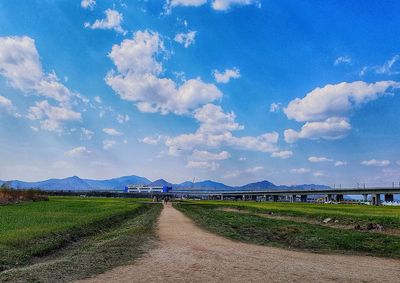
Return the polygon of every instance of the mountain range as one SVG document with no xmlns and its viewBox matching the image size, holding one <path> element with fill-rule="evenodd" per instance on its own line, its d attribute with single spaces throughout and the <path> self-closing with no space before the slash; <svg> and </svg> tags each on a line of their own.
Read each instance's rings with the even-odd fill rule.
<svg viewBox="0 0 400 283">
<path fill-rule="evenodd" d="M 169 186 L 175 189 L 183 188 L 200 189 L 230 190 L 237 189 L 245 190 L 258 189 L 326 189 L 330 188 L 329 186 L 312 184 L 308 184 L 288 186 L 276 185 L 266 180 L 248 184 L 241 186 L 230 186 L 222 183 L 209 180 L 194 182 L 187 181 L 179 184 L 170 183 L 163 179 L 159 179 L 152 182 L 147 178 L 134 175 L 102 180 L 82 179 L 77 176 L 68 177 L 63 179 L 51 179 L 35 182 L 26 182 L 18 180 L 2 181 L 0 179 L 0 185 L 7 182 L 11 187 L 19 189 L 26 189 L 33 188 L 45 190 L 72 190 L 76 191 L 99 190 L 123 190 L 128 185 L 136 185 Z"/>
</svg>

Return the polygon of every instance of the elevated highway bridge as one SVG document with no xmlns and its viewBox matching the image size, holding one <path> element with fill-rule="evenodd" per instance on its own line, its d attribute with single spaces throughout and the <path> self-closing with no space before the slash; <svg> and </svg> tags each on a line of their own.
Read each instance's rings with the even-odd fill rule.
<svg viewBox="0 0 400 283">
<path fill-rule="evenodd" d="M 330 189 L 288 189 L 284 190 L 280 189 L 269 189 L 237 190 L 196 189 L 174 189 L 166 193 L 159 193 L 156 195 L 187 196 L 194 196 L 205 197 L 215 199 L 233 198 L 245 200 L 248 199 L 255 199 L 258 197 L 263 197 L 267 200 L 278 201 L 283 198 L 288 199 L 293 202 L 299 201 L 306 202 L 309 196 L 322 195 L 326 201 L 340 201 L 344 200 L 344 195 L 358 195 L 363 196 L 365 201 L 367 201 L 369 195 L 374 205 L 380 205 L 383 197 L 386 202 L 390 202 L 394 200 L 394 194 L 400 194 L 400 187 L 376 187 L 374 188 L 352 188 Z"/>
</svg>

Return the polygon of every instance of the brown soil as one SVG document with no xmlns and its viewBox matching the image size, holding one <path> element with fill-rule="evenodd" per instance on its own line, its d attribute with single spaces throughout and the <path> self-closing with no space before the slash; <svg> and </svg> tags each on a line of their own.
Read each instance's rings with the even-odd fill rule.
<svg viewBox="0 0 400 283">
<path fill-rule="evenodd" d="M 159 221 L 159 232 L 160 244 L 141 259 L 131 265 L 119 267 L 97 276 L 79 282 L 396 282 L 400 277 L 400 260 L 358 256 L 332 255 L 326 255 L 292 251 L 276 248 L 248 244 L 232 241 L 207 232 L 195 226 L 191 220 L 169 205 L 164 208 Z"/>
</svg>

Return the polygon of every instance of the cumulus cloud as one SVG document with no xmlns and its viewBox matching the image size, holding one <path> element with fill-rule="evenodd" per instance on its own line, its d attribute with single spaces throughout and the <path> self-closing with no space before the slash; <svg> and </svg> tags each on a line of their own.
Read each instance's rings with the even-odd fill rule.
<svg viewBox="0 0 400 283">
<path fill-rule="evenodd" d="M 113 30 L 119 33 L 126 34 L 126 32 L 121 26 L 122 21 L 123 23 L 123 15 L 117 11 L 112 9 L 107 9 L 105 12 L 106 18 L 102 19 L 97 19 L 92 25 L 88 22 L 84 23 L 84 27 L 86 28 L 95 29 L 100 29 Z"/>
<path fill-rule="evenodd" d="M 313 163 L 329 162 L 332 162 L 333 160 L 334 159 L 330 159 L 325 157 L 320 157 L 312 156 L 308 158 L 309 161 Z"/>
<path fill-rule="evenodd" d="M 215 79 L 216 82 L 221 83 L 227 83 L 232 79 L 236 79 L 240 77 L 240 70 L 237 68 L 235 67 L 231 69 L 226 69 L 222 72 L 215 70 L 213 71 L 213 75 Z"/>
<path fill-rule="evenodd" d="M 227 11 L 234 7 L 237 7 L 249 5 L 256 5 L 257 7 L 261 7 L 261 1 L 259 0 L 212 0 L 211 2 L 211 6 L 214 10 L 219 11 Z M 198 7 L 203 5 L 207 3 L 209 1 L 205 0 L 167 0 L 166 2 L 165 9 L 167 14 L 171 12 L 171 9 L 178 6 L 187 7 Z"/>
<path fill-rule="evenodd" d="M 267 133 L 257 136 L 248 136 L 236 137 L 231 132 L 243 129 L 244 127 L 235 122 L 235 115 L 233 112 L 229 113 L 225 113 L 219 105 L 208 104 L 194 112 L 194 117 L 200 123 L 199 127 L 195 133 L 184 134 L 173 137 L 166 137 L 165 142 L 166 145 L 169 149 L 169 153 L 173 155 L 179 154 L 182 151 L 188 151 L 200 146 L 205 146 L 213 148 L 225 145 L 236 148 L 264 152 L 273 152 L 277 150 L 277 144 L 279 136 L 277 132 Z"/>
<path fill-rule="evenodd" d="M 270 112 L 275 113 L 281 111 L 282 105 L 281 103 L 271 103 L 270 108 Z"/>
<path fill-rule="evenodd" d="M 284 112 L 289 119 L 293 119 L 299 122 L 320 121 L 332 117 L 346 117 L 352 109 L 359 107 L 366 103 L 374 100 L 382 96 L 392 93 L 392 89 L 400 88 L 400 83 L 393 81 L 382 81 L 374 83 L 368 83 L 361 81 L 357 81 L 351 83 L 343 82 L 335 85 L 329 84 L 321 88 L 317 88 L 310 92 L 303 99 L 297 98 L 292 100 L 284 110 Z"/>
<path fill-rule="evenodd" d="M 43 71 L 39 56 L 33 39 L 27 36 L 15 36 L 13 37 L 0 37 L 0 75 L 6 78 L 9 85 L 16 89 L 20 90 L 25 93 L 32 93 L 32 92 L 44 97 L 53 99 L 59 102 L 65 103 L 69 102 L 72 97 L 77 95 L 61 84 L 57 76 L 53 73 L 45 74 Z"/>
<path fill-rule="evenodd" d="M 20 117 L 21 115 L 17 113 L 15 108 L 11 100 L 5 97 L 0 95 L 0 111 L 3 110 L 9 114 L 15 117 Z"/>
<path fill-rule="evenodd" d="M 352 62 L 352 60 L 350 56 L 339 56 L 339 57 L 335 59 L 334 64 L 334 66 L 349 64 L 353 63 Z"/>
<path fill-rule="evenodd" d="M 189 7 L 187 6 L 197 7 L 203 5 L 207 3 L 207 0 L 167 0 L 167 5 L 171 7 L 182 6 L 184 6 Z"/>
<path fill-rule="evenodd" d="M 120 132 L 115 129 L 111 128 L 103 128 L 103 132 L 107 134 L 107 135 L 114 136 L 121 136 L 124 134 Z"/>
<path fill-rule="evenodd" d="M 115 144 L 116 146 L 116 141 L 112 140 L 104 140 L 103 143 L 103 149 L 107 150 L 112 148 Z"/>
<path fill-rule="evenodd" d="M 191 45 L 195 43 L 196 31 L 189 31 L 186 33 L 180 33 L 176 34 L 175 38 L 173 39 L 177 42 L 184 45 L 185 48 L 187 48 Z"/>
<path fill-rule="evenodd" d="M 88 155 L 92 152 L 89 150 L 84 146 L 80 146 L 72 149 L 66 152 L 65 153 L 66 156 L 75 157 L 83 156 Z"/>
<path fill-rule="evenodd" d="M 212 8 L 215 10 L 222 11 L 226 11 L 230 9 L 235 6 L 243 6 L 248 5 L 255 4 L 259 7 L 261 6 L 261 2 L 257 0 L 213 0 L 212 3 Z"/>
<path fill-rule="evenodd" d="M 213 161 L 212 162 L 206 161 L 197 161 L 189 160 L 186 166 L 187 168 L 198 169 L 209 169 L 215 171 L 219 166 L 219 164 Z"/>
<path fill-rule="evenodd" d="M 347 117 L 351 111 L 369 102 L 377 99 L 383 96 L 393 94 L 395 89 L 400 88 L 400 83 L 393 81 L 382 81 L 374 83 L 368 83 L 360 81 L 350 83 L 344 82 L 337 84 L 329 84 L 321 88 L 316 88 L 310 92 L 302 99 L 298 98 L 292 100 L 284 110 L 284 112 L 289 119 L 293 119 L 299 122 L 306 122 L 302 127 L 300 131 L 289 129 L 284 132 L 285 140 L 289 143 L 293 143 L 302 138 L 311 139 L 339 139 L 345 137 L 352 128 Z"/>
<path fill-rule="evenodd" d="M 388 160 L 380 160 L 372 159 L 370 160 L 362 161 L 361 164 L 364 165 L 369 166 L 373 166 L 384 167 L 390 165 L 390 161 Z"/>
<path fill-rule="evenodd" d="M 150 145 L 156 145 L 160 142 L 163 137 L 160 135 L 158 136 L 148 137 L 142 138 L 144 139 L 139 139 L 140 142 Z"/>
<path fill-rule="evenodd" d="M 86 140 L 91 140 L 94 135 L 94 132 L 90 130 L 85 128 L 81 128 L 81 139 Z"/>
<path fill-rule="evenodd" d="M 90 9 L 92 10 L 96 4 L 96 0 L 82 0 L 81 3 L 81 7 L 85 9 Z"/>
<path fill-rule="evenodd" d="M 339 139 L 345 137 L 352 128 L 346 117 L 344 118 L 332 117 L 334 118 L 329 118 L 324 121 L 318 122 L 308 122 L 303 125 L 300 131 L 296 131 L 292 129 L 288 129 L 284 131 L 284 138 L 287 143 L 294 143 L 301 139 L 321 139 L 332 140 Z"/>
<path fill-rule="evenodd" d="M 53 106 L 46 100 L 35 103 L 35 106 L 30 106 L 27 117 L 32 120 L 40 120 L 41 129 L 54 132 L 59 132 L 59 133 L 63 131 L 62 122 L 71 121 L 79 121 L 81 118 L 81 114 L 63 106 L 57 107 L 58 106 Z"/>
<path fill-rule="evenodd" d="M 261 166 L 257 166 L 255 167 L 247 168 L 245 171 L 245 172 L 250 173 L 257 173 L 263 170 L 265 168 Z"/>
<path fill-rule="evenodd" d="M 127 122 L 131 119 L 130 118 L 127 114 L 125 115 L 118 114 L 117 117 L 118 124 L 119 123 L 121 124 Z"/>
<path fill-rule="evenodd" d="M 117 68 L 117 72 L 113 70 L 108 73 L 105 79 L 107 84 L 124 100 L 135 102 L 137 107 L 140 111 L 145 112 L 166 114 L 171 112 L 177 114 L 184 114 L 191 110 L 203 105 L 221 98 L 222 94 L 216 86 L 212 84 L 204 83 L 200 78 L 190 79 L 178 86 L 172 79 L 159 77 L 163 70 L 162 65 L 156 58 L 164 49 L 164 45 L 158 33 L 151 32 L 152 31 L 137 31 L 134 35 L 133 39 L 126 39 L 119 45 L 113 46 L 109 56 Z"/>
<path fill-rule="evenodd" d="M 94 100 L 99 104 L 103 103 L 102 102 L 102 100 L 99 96 L 95 96 L 97 97 L 94 97 Z"/>
<path fill-rule="evenodd" d="M 283 159 L 287 159 L 291 157 L 292 157 L 293 153 L 292 151 L 276 151 L 271 154 L 271 157 Z"/>
<path fill-rule="evenodd" d="M 207 151 L 198 150 L 194 150 L 191 156 L 193 159 L 205 161 L 209 161 L 224 160 L 230 158 L 230 154 L 226 151 L 222 151 L 218 153 L 214 153 Z"/>
<path fill-rule="evenodd" d="M 336 167 L 343 166 L 347 165 L 347 162 L 345 161 L 336 161 L 334 165 Z"/>
<path fill-rule="evenodd" d="M 294 168 L 296 169 L 291 169 L 290 172 L 292 173 L 299 174 L 303 174 L 311 172 L 311 170 L 307 168 Z"/>
<path fill-rule="evenodd" d="M 36 102 L 35 106 L 30 107 L 28 117 L 33 120 L 41 119 L 41 128 L 45 130 L 58 132 L 62 132 L 62 122 L 81 120 L 81 114 L 71 109 L 71 102 L 72 98 L 77 98 L 84 102 L 87 100 L 79 94 L 71 91 L 62 84 L 54 72 L 46 74 L 43 70 L 39 55 L 33 39 L 27 36 L 12 36 L 10 37 L 0 37 L 0 75 L 6 78 L 8 84 L 12 87 L 21 91 L 26 94 L 33 93 L 40 96 L 57 101 L 59 106 L 53 106 L 46 100 L 40 102 Z"/>
</svg>

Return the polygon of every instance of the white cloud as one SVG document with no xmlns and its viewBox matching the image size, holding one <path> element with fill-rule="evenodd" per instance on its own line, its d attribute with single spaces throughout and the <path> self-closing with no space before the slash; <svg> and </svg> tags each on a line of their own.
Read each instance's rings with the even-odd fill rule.
<svg viewBox="0 0 400 283">
<path fill-rule="evenodd" d="M 334 62 L 334 66 L 342 65 L 347 64 L 351 64 L 352 62 L 352 60 L 350 56 L 339 56 Z"/>
<path fill-rule="evenodd" d="M 400 161 L 397 161 L 396 164 L 400 166 Z"/>
<path fill-rule="evenodd" d="M 103 143 L 103 149 L 107 150 L 112 148 L 116 143 L 116 141 L 112 140 L 104 140 Z"/>
<path fill-rule="evenodd" d="M 157 145 L 160 141 L 162 138 L 162 137 L 160 134 L 159 136 L 153 137 L 146 137 L 138 141 L 140 141 L 144 143 L 150 145 Z"/>
<path fill-rule="evenodd" d="M 189 31 L 186 33 L 180 33 L 176 34 L 175 38 L 173 39 L 177 42 L 184 45 L 185 48 L 187 48 L 191 45 L 195 43 L 196 31 Z"/>
<path fill-rule="evenodd" d="M 237 7 L 242 6 L 254 4 L 258 7 L 261 7 L 261 1 L 257 0 L 212 0 L 211 2 L 211 6 L 214 10 L 221 11 L 226 11 L 231 9 L 232 7 L 237 6 Z M 165 9 L 167 14 L 171 12 L 171 9 L 178 6 L 189 7 L 198 7 L 203 5 L 207 3 L 209 1 L 207 0 L 167 0 L 166 2 Z"/>
<path fill-rule="evenodd" d="M 288 118 L 301 122 L 320 121 L 332 117 L 343 117 L 348 115 L 351 110 L 360 106 L 368 102 L 390 93 L 393 88 L 400 88 L 400 83 L 393 81 L 382 81 L 374 83 L 368 83 L 361 81 L 356 81 L 351 83 L 344 82 L 337 84 L 329 84 L 321 88 L 316 88 L 310 92 L 302 99 L 298 98 L 291 101 L 284 111 Z"/>
<path fill-rule="evenodd" d="M 255 167 L 247 168 L 245 171 L 245 172 L 250 173 L 257 173 L 263 170 L 265 168 L 261 166 L 257 166 Z"/>
<path fill-rule="evenodd" d="M 103 132 L 107 134 L 107 135 L 114 136 L 121 136 L 124 134 L 120 132 L 115 129 L 111 128 L 103 128 Z"/>
<path fill-rule="evenodd" d="M 219 166 L 219 164 L 213 161 L 212 162 L 204 161 L 197 161 L 189 160 L 186 166 L 187 168 L 202 169 L 209 169 L 215 171 Z"/>
<path fill-rule="evenodd" d="M 117 119 L 118 123 L 123 124 L 121 123 L 127 122 L 131 119 L 130 118 L 127 114 L 125 115 L 118 114 L 117 117 Z"/>
<path fill-rule="evenodd" d="M 292 151 L 276 151 L 271 154 L 271 157 L 283 159 L 287 159 L 291 157 L 292 157 L 293 153 Z"/>
<path fill-rule="evenodd" d="M 315 171 L 317 172 L 313 172 L 312 175 L 315 177 L 327 177 L 327 176 L 324 172 L 320 171 Z"/>
<path fill-rule="evenodd" d="M 309 161 L 313 163 L 328 162 L 333 162 L 333 159 L 331 159 L 324 157 L 320 157 L 312 156 L 308 158 Z"/>
<path fill-rule="evenodd" d="M 198 160 L 207 161 L 224 160 L 230 158 L 230 154 L 226 151 L 222 151 L 218 153 L 213 153 L 208 151 L 194 150 L 192 153 L 191 157 L 194 159 Z"/>
<path fill-rule="evenodd" d="M 93 9 L 96 4 L 96 0 L 82 0 L 81 3 L 81 7 L 85 9 L 89 9 L 93 10 Z"/>
<path fill-rule="evenodd" d="M 227 83 L 232 79 L 236 79 L 240 77 L 240 70 L 237 68 L 235 67 L 231 69 L 226 69 L 222 72 L 215 70 L 213 71 L 213 75 L 215 79 L 216 82 L 221 83 Z"/>
<path fill-rule="evenodd" d="M 241 157 L 237 160 L 241 161 L 245 161 L 248 159 L 245 157 Z"/>
<path fill-rule="evenodd" d="M 372 159 L 370 160 L 362 161 L 361 164 L 364 165 L 369 166 L 373 166 L 384 167 L 390 165 L 390 161 L 388 160 L 380 160 Z"/>
<path fill-rule="evenodd" d="M 47 100 L 35 103 L 35 106 L 30 107 L 27 117 L 32 120 L 40 120 L 41 129 L 49 131 L 58 132 L 63 132 L 62 122 L 71 121 L 79 121 L 81 118 L 81 114 L 72 110 L 67 107 L 63 106 L 58 107 L 50 105 Z"/>
<path fill-rule="evenodd" d="M 167 5 L 169 5 L 171 7 L 182 6 L 186 6 L 186 7 L 190 6 L 197 7 L 205 4 L 206 2 L 207 4 L 207 0 L 167 0 Z"/>
<path fill-rule="evenodd" d="M 305 168 L 297 168 L 295 169 L 291 169 L 290 172 L 292 173 L 299 174 L 303 174 L 308 173 L 312 170 Z"/>
<path fill-rule="evenodd" d="M 224 113 L 221 107 L 213 104 L 208 104 L 194 112 L 194 116 L 200 125 L 195 133 L 183 134 L 173 137 L 166 137 L 165 144 L 169 149 L 169 153 L 173 155 L 179 154 L 180 152 L 192 150 L 199 146 L 205 146 L 213 148 L 225 145 L 241 149 L 265 152 L 273 152 L 277 150 L 277 145 L 279 134 L 275 132 L 263 134 L 259 136 L 247 136 L 237 137 L 233 136 L 232 131 L 240 130 L 244 127 L 235 122 L 235 115 L 233 112 L 229 113 Z"/>
<path fill-rule="evenodd" d="M 45 74 L 42 69 L 40 58 L 33 39 L 27 36 L 15 36 L 13 37 L 0 37 L 0 75 L 6 78 L 9 85 L 16 89 L 20 90 L 25 93 L 31 93 L 33 92 L 41 96 L 53 99 L 59 102 L 66 103 L 70 101 L 71 97 L 78 95 L 73 93 L 60 82 L 57 76 L 53 73 Z"/>
<path fill-rule="evenodd" d="M 400 61 L 400 55 L 398 54 L 396 55 L 387 61 L 381 66 L 379 66 L 373 67 L 373 68 L 377 74 L 394 75 L 399 74 L 400 72 L 399 66 L 398 62 Z"/>
<path fill-rule="evenodd" d="M 94 132 L 85 128 L 81 128 L 81 139 L 86 140 L 91 140 L 94 135 Z"/>
<path fill-rule="evenodd" d="M 352 128 L 350 124 L 346 118 L 339 118 L 333 117 L 321 122 L 308 122 L 303 125 L 300 131 L 296 131 L 292 129 L 288 129 L 284 131 L 284 138 L 287 143 L 295 143 L 299 139 L 321 139 L 332 140 L 339 139 L 345 137 Z"/>
<path fill-rule="evenodd" d="M 176 114 L 183 114 L 204 104 L 220 99 L 223 95 L 215 85 L 204 83 L 200 78 L 190 79 L 178 85 L 172 80 L 168 78 L 160 78 L 159 76 L 163 70 L 161 63 L 156 60 L 157 55 L 164 50 L 164 45 L 158 33 L 147 31 L 137 31 L 134 35 L 133 39 L 126 39 L 119 45 L 114 45 L 109 55 L 117 68 L 118 74 L 114 71 L 110 71 L 105 79 L 107 84 L 124 100 L 136 102 L 136 106 L 140 111 L 153 113 L 158 112 L 165 114 L 172 112 Z"/>
<path fill-rule="evenodd" d="M 270 108 L 270 112 L 275 113 L 281 111 L 282 105 L 282 103 L 271 103 Z"/>
<path fill-rule="evenodd" d="M 21 115 L 16 112 L 16 109 L 13 104 L 11 100 L 5 97 L 0 95 L 0 111 L 3 109 L 9 114 L 15 117 L 20 117 Z"/>
<path fill-rule="evenodd" d="M 101 98 L 99 96 L 95 96 L 97 97 L 94 97 L 94 100 L 99 104 L 103 103 L 102 102 Z"/>
<path fill-rule="evenodd" d="M 122 21 L 123 23 L 123 15 L 117 11 L 112 9 L 107 9 L 105 12 L 106 18 L 102 19 L 98 19 L 92 24 L 86 22 L 84 25 L 85 28 L 96 29 L 107 29 L 111 30 L 111 29 L 119 33 L 126 34 L 126 32 L 121 26 Z"/>
<path fill-rule="evenodd" d="M 261 2 L 258 0 L 213 0 L 212 3 L 212 8 L 215 10 L 222 11 L 226 11 L 230 9 L 234 6 L 243 6 L 248 5 L 255 4 L 259 7 L 261 6 Z"/>
<path fill-rule="evenodd" d="M 86 146 L 80 146 L 82 147 L 77 147 L 70 150 L 66 152 L 65 153 L 66 156 L 75 157 L 83 156 L 88 155 L 92 152 L 85 147 Z"/>
<path fill-rule="evenodd" d="M 336 161 L 334 165 L 335 167 L 342 166 L 346 166 L 347 164 L 347 162 L 345 161 Z"/>
</svg>

